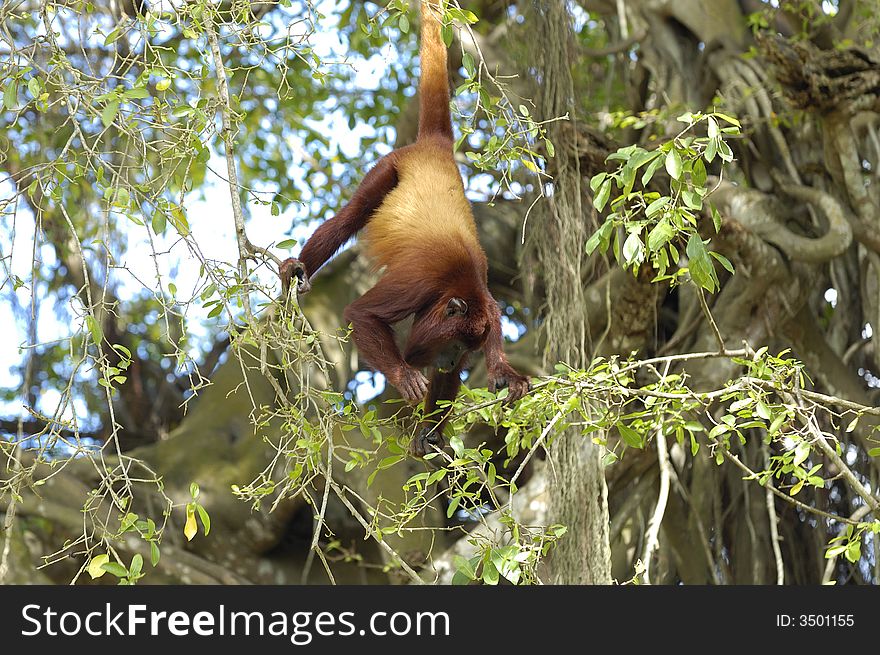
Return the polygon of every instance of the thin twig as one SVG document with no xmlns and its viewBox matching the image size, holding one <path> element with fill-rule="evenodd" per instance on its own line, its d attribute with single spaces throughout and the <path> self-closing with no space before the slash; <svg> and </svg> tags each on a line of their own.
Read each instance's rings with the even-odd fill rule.
<svg viewBox="0 0 880 655">
<path fill-rule="evenodd" d="M 642 559 L 644 567 L 643 578 L 644 583 L 650 585 L 650 569 L 654 551 L 659 548 L 659 533 L 668 500 L 671 479 L 672 475 L 666 438 L 663 432 L 663 426 L 661 423 L 655 438 L 657 449 L 660 474 L 660 487 L 656 504 L 653 514 L 649 522 Z M 660 381 L 665 380 L 671 363 L 667 362 Z"/>
<path fill-rule="evenodd" d="M 723 352 L 726 350 L 722 336 L 705 299 L 703 288 L 699 287 L 697 289 L 697 294 L 701 309 L 709 324 L 719 348 L 719 352 Z"/>
<path fill-rule="evenodd" d="M 346 507 L 354 518 L 359 522 L 366 531 L 368 535 L 372 537 L 381 548 L 392 557 L 392 561 L 396 561 L 415 584 L 425 584 L 425 582 L 384 539 L 377 536 L 374 530 L 366 521 L 357 509 L 351 503 L 346 494 L 347 489 L 342 487 L 331 479 L 327 479 L 337 496 Z"/>
<path fill-rule="evenodd" d="M 770 526 L 771 540 L 777 572 L 777 585 L 784 585 L 784 564 L 780 544 L 780 537 L 778 529 L 778 517 L 775 508 L 775 502 L 773 496 L 773 491 L 774 487 L 772 477 L 767 479 L 765 490 L 765 500 L 767 508 Z M 763 449 L 765 460 L 765 467 L 769 467 L 769 451 L 765 444 Z"/>
</svg>

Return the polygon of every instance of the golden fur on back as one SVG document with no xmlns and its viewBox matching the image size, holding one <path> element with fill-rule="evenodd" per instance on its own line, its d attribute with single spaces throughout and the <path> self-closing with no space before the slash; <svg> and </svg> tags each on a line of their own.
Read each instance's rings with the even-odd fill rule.
<svg viewBox="0 0 880 655">
<path fill-rule="evenodd" d="M 412 264 L 411 260 L 424 257 L 449 262 L 482 254 L 470 205 L 465 195 L 462 179 L 447 144 L 429 138 L 401 151 L 397 165 L 398 183 L 373 214 L 362 237 L 367 253 L 377 267 L 395 268 Z"/>
<path fill-rule="evenodd" d="M 367 254 L 378 269 L 428 271 L 421 274 L 438 277 L 454 273 L 456 278 L 484 278 L 485 256 L 479 243 L 472 213 L 452 150 L 453 136 L 449 111 L 450 102 L 446 47 L 442 39 L 438 0 L 421 0 L 422 20 L 419 135 L 416 143 L 394 152 L 397 183 L 370 217 L 361 238 Z"/>
</svg>

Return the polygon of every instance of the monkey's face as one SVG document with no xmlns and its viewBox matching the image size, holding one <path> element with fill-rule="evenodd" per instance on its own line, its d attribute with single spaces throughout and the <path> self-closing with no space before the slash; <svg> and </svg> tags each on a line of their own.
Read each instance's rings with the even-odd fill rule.
<svg viewBox="0 0 880 655">
<path fill-rule="evenodd" d="M 454 297 L 439 300 L 429 311 L 415 318 L 404 355 L 405 362 L 415 368 L 433 367 L 444 373 L 455 370 L 462 364 L 467 354 L 480 348 L 485 338 L 488 322 L 478 309 L 478 303 L 474 302 L 469 303 L 460 297 Z"/>
</svg>

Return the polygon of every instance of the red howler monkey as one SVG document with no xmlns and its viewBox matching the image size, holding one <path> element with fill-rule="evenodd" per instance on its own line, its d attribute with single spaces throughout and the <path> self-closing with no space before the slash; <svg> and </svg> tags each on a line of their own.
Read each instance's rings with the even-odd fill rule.
<svg viewBox="0 0 880 655">
<path fill-rule="evenodd" d="M 416 402 L 427 396 L 425 409 L 428 416 L 412 446 L 413 455 L 422 456 L 433 446 L 443 447 L 442 429 L 448 413 L 438 417 L 437 401 L 454 399 L 461 383 L 460 376 L 470 352 L 483 348 L 491 391 L 507 385 L 509 403 L 524 396 L 529 387 L 528 378 L 514 371 L 504 356 L 499 307 L 487 288 L 487 259 L 479 243 L 472 213 L 454 157 L 446 47 L 442 40 L 436 1 L 421 0 L 422 18 L 421 41 L 420 117 L 417 142 L 388 153 L 369 171 L 347 205 L 318 228 L 304 246 L 298 259 L 287 259 L 280 271 L 285 290 L 294 274 L 298 279 L 299 294 L 310 290 L 309 280 L 348 239 L 361 230 L 365 250 L 377 268 L 384 268 L 384 275 L 374 287 L 345 309 L 344 318 L 352 324 L 354 341 L 363 359 L 385 376 L 407 401 Z M 403 353 L 396 344 L 391 326 L 413 315 L 412 328 Z M 430 368 L 430 382 L 418 369 Z"/>
</svg>

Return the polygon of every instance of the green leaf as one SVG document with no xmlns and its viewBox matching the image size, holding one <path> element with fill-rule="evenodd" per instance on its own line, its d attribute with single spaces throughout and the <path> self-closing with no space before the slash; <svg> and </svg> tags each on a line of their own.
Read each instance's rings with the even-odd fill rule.
<svg viewBox="0 0 880 655">
<path fill-rule="evenodd" d="M 447 518 L 451 518 L 454 514 L 461 500 L 461 496 L 456 496 L 451 499 L 447 508 Z"/>
<path fill-rule="evenodd" d="M 704 244 L 698 233 L 693 233 L 689 239 L 686 250 L 689 260 L 688 268 L 692 278 L 697 284 L 711 292 L 715 291 L 715 285 L 714 270 Z"/>
<path fill-rule="evenodd" d="M 465 575 L 459 571 L 456 571 L 453 576 L 451 583 L 454 586 L 464 586 L 470 584 L 471 580 Z"/>
<path fill-rule="evenodd" d="M 156 83 L 156 90 L 161 92 L 167 90 L 171 85 L 171 78 L 163 78 Z"/>
<path fill-rule="evenodd" d="M 880 447 L 876 447 L 878 448 L 873 448 L 868 450 L 868 456 L 873 457 L 880 457 Z"/>
<path fill-rule="evenodd" d="M 129 89 L 123 92 L 123 97 L 130 99 L 136 99 L 145 98 L 149 97 L 149 91 L 144 87 L 134 87 L 136 88 Z"/>
<path fill-rule="evenodd" d="M 109 33 L 105 38 L 104 42 L 104 46 L 110 45 L 116 41 L 120 37 L 122 33 L 120 29 L 116 28 Z"/>
<path fill-rule="evenodd" d="M 736 119 L 728 115 L 719 112 L 715 112 L 715 116 L 739 128 L 741 127 L 740 122 Z"/>
<path fill-rule="evenodd" d="M 133 556 L 128 572 L 129 576 L 133 578 L 137 577 L 141 573 L 143 565 L 143 558 L 138 552 Z"/>
<path fill-rule="evenodd" d="M 676 180 L 680 179 L 682 171 L 682 160 L 677 150 L 673 147 L 667 154 L 665 161 L 665 167 L 669 175 Z"/>
<path fill-rule="evenodd" d="M 641 435 L 633 429 L 623 423 L 617 425 L 618 432 L 625 443 L 629 446 L 635 448 L 643 448 L 643 440 Z"/>
<path fill-rule="evenodd" d="M 664 157 L 656 156 L 647 167 L 641 178 L 641 182 L 643 186 L 647 186 L 655 173 L 664 162 Z"/>
<path fill-rule="evenodd" d="M 709 255 L 718 261 L 726 270 L 732 274 L 736 273 L 731 262 L 725 257 L 719 253 L 713 251 L 709 251 Z"/>
<path fill-rule="evenodd" d="M 849 543 L 846 550 L 845 554 L 846 558 L 849 562 L 854 563 L 858 561 L 861 557 L 861 544 L 859 540 L 854 540 Z"/>
<path fill-rule="evenodd" d="M 87 568 L 87 571 L 92 579 L 100 578 L 107 571 L 102 567 L 109 562 L 109 554 L 100 554 L 91 559 Z"/>
<path fill-rule="evenodd" d="M 698 187 L 704 187 L 707 177 L 706 169 L 702 159 L 697 159 L 693 165 L 691 173 L 693 184 Z"/>
<path fill-rule="evenodd" d="M 830 559 L 842 553 L 846 550 L 847 546 L 845 545 L 839 545 L 837 546 L 829 547 L 825 554 L 825 559 Z"/>
<path fill-rule="evenodd" d="M 704 152 L 704 157 L 707 162 L 711 163 L 714 159 L 717 153 L 719 139 L 710 139 L 708 143 Z"/>
<path fill-rule="evenodd" d="M 3 100 L 4 106 L 9 110 L 14 110 L 17 108 L 18 100 L 18 80 L 11 80 L 4 91 Z"/>
<path fill-rule="evenodd" d="M 101 113 L 101 121 L 105 128 L 108 128 L 114 121 L 118 112 L 120 104 L 120 100 L 114 100 L 105 106 Z"/>
<path fill-rule="evenodd" d="M 602 183 L 597 194 L 595 196 L 593 204 L 597 211 L 601 212 L 605 206 L 610 196 L 612 178 L 607 178 Z"/>
<path fill-rule="evenodd" d="M 497 585 L 500 577 L 498 570 L 494 564 L 491 561 L 484 564 L 482 575 L 482 580 L 489 585 Z"/>
<path fill-rule="evenodd" d="M 385 458 L 380 461 L 377 466 L 378 469 L 384 469 L 389 468 L 394 465 L 403 460 L 403 457 L 398 455 L 393 455 Z"/>
<path fill-rule="evenodd" d="M 644 246 L 641 240 L 639 233 L 634 231 L 629 234 L 623 246 L 622 254 L 627 265 L 640 264 L 644 258 Z"/>
<path fill-rule="evenodd" d="M 154 568 L 157 565 L 160 559 L 160 550 L 158 545 L 155 541 L 150 543 L 151 551 L 151 563 Z"/>
<path fill-rule="evenodd" d="M 116 194 L 114 199 L 113 204 L 120 207 L 127 207 L 130 202 L 130 195 L 128 190 L 124 187 L 121 187 L 116 190 Z"/>
<path fill-rule="evenodd" d="M 764 402 L 759 400 L 756 406 L 756 412 L 759 417 L 765 420 L 770 420 L 772 416 L 769 408 Z"/>
<path fill-rule="evenodd" d="M 447 48 L 451 46 L 454 38 L 454 33 L 453 26 L 451 24 L 442 26 L 441 34 L 443 41 Z"/>
<path fill-rule="evenodd" d="M 36 77 L 32 77 L 28 82 L 27 87 L 32 97 L 36 99 L 39 98 L 42 93 L 42 86 L 40 80 Z"/>
<path fill-rule="evenodd" d="M 462 57 L 462 64 L 468 74 L 468 77 L 473 77 L 475 73 L 475 62 L 473 56 L 468 53 L 464 53 Z"/>
<path fill-rule="evenodd" d="M 171 220 L 172 224 L 181 236 L 187 236 L 189 233 L 189 225 L 185 214 L 182 208 L 177 206 L 172 209 L 171 216 Z"/>
<path fill-rule="evenodd" d="M 698 210 L 702 209 L 703 200 L 699 193 L 693 190 L 687 189 L 682 192 L 681 196 L 685 206 L 691 209 Z"/>
<path fill-rule="evenodd" d="M 453 560 L 453 564 L 457 572 L 462 573 L 468 580 L 472 580 L 476 579 L 476 573 L 474 563 L 461 555 L 456 555 Z"/>
<path fill-rule="evenodd" d="M 448 471 L 445 467 L 431 473 L 426 482 L 426 485 L 431 485 L 437 482 L 446 476 Z"/>
<path fill-rule="evenodd" d="M 719 128 L 717 122 L 711 115 L 708 119 L 707 136 L 708 134 L 709 139 L 715 139 L 719 137 Z"/>
<path fill-rule="evenodd" d="M 664 245 L 675 235 L 675 231 L 669 221 L 664 218 L 654 227 L 648 235 L 647 244 L 649 251 L 654 252 L 658 250 Z"/>
<path fill-rule="evenodd" d="M 204 535 L 208 537 L 211 527 L 210 517 L 207 512 L 203 506 L 199 504 L 200 505 L 195 506 L 204 529 Z"/>
<path fill-rule="evenodd" d="M 793 461 L 794 466 L 798 466 L 804 462 L 809 456 L 811 451 L 809 444 L 806 441 L 802 441 L 795 447 L 795 455 Z"/>
<path fill-rule="evenodd" d="M 292 248 L 298 244 L 298 239 L 287 239 L 277 243 L 276 247 L 283 249 L 288 249 Z"/>
<path fill-rule="evenodd" d="M 152 228 L 155 234 L 160 235 L 164 234 L 167 224 L 167 219 L 164 211 L 158 208 L 154 213 L 152 219 Z"/>
<path fill-rule="evenodd" d="M 671 202 L 671 198 L 667 196 L 662 196 L 655 200 L 648 205 L 645 211 L 646 217 L 651 218 L 662 210 Z"/>
<path fill-rule="evenodd" d="M 88 329 L 92 339 L 95 344 L 100 344 L 103 340 L 103 334 L 101 326 L 95 318 L 91 315 L 86 315 L 85 320 Z"/>
<path fill-rule="evenodd" d="M 119 578 L 126 578 L 129 574 L 128 570 L 123 566 L 116 562 L 109 562 L 104 564 L 100 567 L 105 571 L 110 573 L 115 576 Z"/>
<path fill-rule="evenodd" d="M 720 229 L 722 222 L 720 214 L 717 209 L 717 208 L 712 205 L 710 205 L 715 232 L 718 233 Z"/>
<path fill-rule="evenodd" d="M 784 421 L 788 418 L 785 413 L 781 413 L 776 416 L 770 426 L 767 433 L 771 436 L 775 435 L 779 430 Z"/>
<path fill-rule="evenodd" d="M 410 26 L 409 19 L 405 14 L 401 14 L 398 22 L 398 26 L 401 32 L 405 34 L 409 33 Z"/>
</svg>

